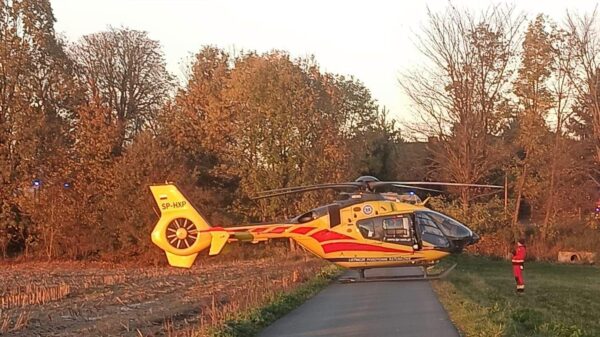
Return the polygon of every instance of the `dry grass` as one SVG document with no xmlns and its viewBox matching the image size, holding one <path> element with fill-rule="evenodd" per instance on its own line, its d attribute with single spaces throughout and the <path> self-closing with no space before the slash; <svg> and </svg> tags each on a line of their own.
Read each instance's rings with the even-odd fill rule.
<svg viewBox="0 0 600 337">
<path fill-rule="evenodd" d="M 11 290 L 11 292 L 0 296 L 0 309 L 8 309 L 16 307 L 23 307 L 29 305 L 39 305 L 65 298 L 70 292 L 70 286 L 65 283 L 53 286 L 40 286 L 33 284 L 27 284 L 26 286 Z"/>
<path fill-rule="evenodd" d="M 212 294 L 210 302 L 198 316 L 198 324 L 196 324 L 177 329 L 173 323 L 171 318 L 165 320 L 163 324 L 164 330 L 164 334 L 170 337 L 195 337 L 210 336 L 210 332 L 216 327 L 221 325 L 227 320 L 234 316 L 238 313 L 262 306 L 270 301 L 279 293 L 293 289 L 299 284 L 312 277 L 325 265 L 316 261 L 311 262 L 300 266 L 277 278 L 273 278 L 268 275 L 264 275 L 252 279 L 242 287 L 235 287 L 228 293 L 226 298 L 221 297 L 216 294 Z"/>
<path fill-rule="evenodd" d="M 215 327 L 221 325 L 226 320 L 239 312 L 243 312 L 253 308 L 259 307 L 270 301 L 275 295 L 283 291 L 288 291 L 294 288 L 300 283 L 313 276 L 323 267 L 319 265 L 315 265 L 311 268 L 301 269 L 302 268 L 295 269 L 288 275 L 284 275 L 277 279 L 272 279 L 264 278 L 255 280 L 244 289 L 239 289 L 231 295 L 234 300 L 218 306 L 214 295 L 211 302 L 211 307 L 207 314 L 208 320 L 203 317 L 199 328 L 197 332 L 199 336 L 208 336 L 210 330 Z"/>
</svg>

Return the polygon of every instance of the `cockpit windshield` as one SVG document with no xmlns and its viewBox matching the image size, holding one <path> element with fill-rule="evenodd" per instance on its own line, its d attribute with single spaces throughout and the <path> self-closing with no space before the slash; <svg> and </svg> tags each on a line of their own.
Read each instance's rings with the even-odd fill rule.
<svg viewBox="0 0 600 337">
<path fill-rule="evenodd" d="M 415 215 L 416 222 L 419 228 L 420 235 L 420 239 L 424 242 L 426 242 L 436 247 L 442 248 L 446 248 L 450 247 L 450 243 L 443 233 L 438 229 L 436 224 L 431 217 L 430 218 L 426 212 L 416 212 Z"/>
<path fill-rule="evenodd" d="M 461 239 L 469 237 L 473 235 L 472 231 L 467 227 L 456 220 L 450 217 L 440 213 L 433 211 L 427 211 L 426 214 L 436 223 L 438 228 L 444 233 L 444 235 L 452 239 Z"/>
</svg>

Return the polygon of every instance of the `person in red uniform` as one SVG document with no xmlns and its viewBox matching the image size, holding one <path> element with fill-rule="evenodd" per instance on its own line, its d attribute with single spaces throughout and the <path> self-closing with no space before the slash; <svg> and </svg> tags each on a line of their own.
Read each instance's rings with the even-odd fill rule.
<svg viewBox="0 0 600 337">
<path fill-rule="evenodd" d="M 526 248 L 524 239 L 519 239 L 515 250 L 513 253 L 512 260 L 513 272 L 516 282 L 516 291 L 519 293 L 523 293 L 525 288 L 524 280 L 523 275 L 524 264 L 526 256 Z"/>
</svg>

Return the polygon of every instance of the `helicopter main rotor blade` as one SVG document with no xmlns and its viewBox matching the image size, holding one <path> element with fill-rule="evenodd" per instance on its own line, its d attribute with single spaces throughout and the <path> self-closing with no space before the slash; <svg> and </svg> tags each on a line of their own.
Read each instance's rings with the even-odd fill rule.
<svg viewBox="0 0 600 337">
<path fill-rule="evenodd" d="M 308 188 L 314 188 L 318 187 L 329 188 L 327 187 L 337 188 L 342 185 L 346 186 L 349 188 L 358 188 L 364 185 L 360 184 L 362 183 L 349 182 L 347 183 L 338 183 L 320 184 L 300 186 L 280 188 L 278 189 L 274 189 L 257 192 L 260 196 L 261 195 L 284 192 L 289 192 L 298 190 L 302 190 Z"/>
<path fill-rule="evenodd" d="M 445 193 L 445 192 L 440 190 L 434 189 L 425 188 L 421 187 L 412 186 L 400 184 L 391 184 L 391 186 L 402 188 L 412 189 L 428 191 L 440 193 Z"/>
<path fill-rule="evenodd" d="M 469 197 L 469 201 L 475 200 L 475 199 L 492 195 L 502 192 L 501 190 L 494 190 L 494 191 L 486 193 L 473 196 L 470 199 Z"/>
<path fill-rule="evenodd" d="M 430 185 L 447 186 L 470 187 L 491 188 L 495 188 L 502 189 L 505 187 L 496 185 L 478 184 L 463 183 L 443 182 L 434 182 L 412 181 L 413 182 L 405 181 L 394 181 L 392 182 L 379 182 L 371 183 L 372 188 L 373 187 L 396 184 L 405 185 Z"/>
<path fill-rule="evenodd" d="M 317 185 L 291 190 L 284 191 L 262 195 L 257 196 L 250 199 L 255 200 L 267 198 L 279 196 L 290 194 L 301 193 L 312 191 L 327 189 L 342 189 L 355 188 L 360 187 L 353 184 L 341 183 L 343 184 L 331 184 Z"/>
</svg>

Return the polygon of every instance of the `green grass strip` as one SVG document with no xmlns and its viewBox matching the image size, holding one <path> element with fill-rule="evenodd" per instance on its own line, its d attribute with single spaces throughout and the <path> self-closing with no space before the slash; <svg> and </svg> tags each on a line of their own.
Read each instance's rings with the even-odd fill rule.
<svg viewBox="0 0 600 337">
<path fill-rule="evenodd" d="M 577 265 L 565 265 L 537 262 L 526 262 L 525 271 L 526 290 L 524 295 L 515 294 L 515 283 L 510 262 L 501 260 L 465 255 L 448 258 L 448 262 L 457 262 L 458 266 L 446 279 L 432 283 L 442 303 L 453 321 L 465 337 L 472 337 L 500 336 L 505 337 L 589 337 L 600 336 L 600 267 Z"/>
<path fill-rule="evenodd" d="M 330 265 L 313 277 L 290 292 L 281 292 L 277 294 L 264 306 L 240 313 L 231 319 L 224 322 L 224 324 L 214 329 L 210 335 L 214 337 L 245 337 L 254 336 L 267 326 L 299 306 L 312 297 L 325 287 L 330 284 L 332 280 L 339 276 L 342 270 L 334 265 Z"/>
</svg>

